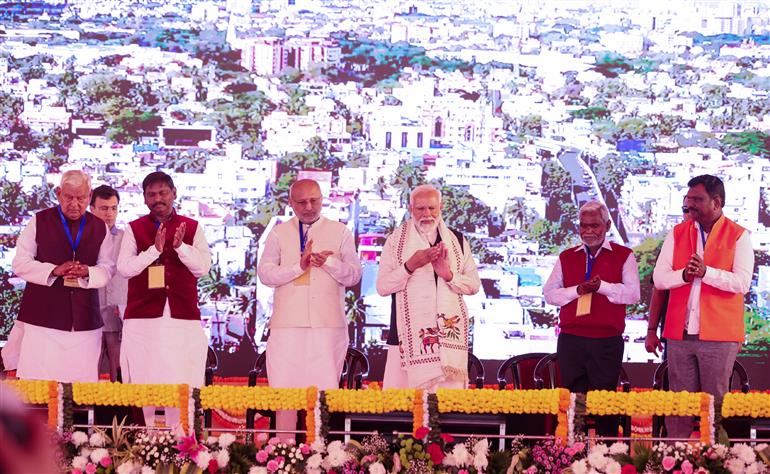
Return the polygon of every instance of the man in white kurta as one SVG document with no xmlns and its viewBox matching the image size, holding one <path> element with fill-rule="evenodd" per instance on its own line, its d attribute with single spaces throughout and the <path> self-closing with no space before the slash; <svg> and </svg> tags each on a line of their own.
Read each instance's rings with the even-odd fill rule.
<svg viewBox="0 0 770 474">
<path fill-rule="evenodd" d="M 458 232 L 448 228 L 441 218 L 442 202 L 440 192 L 430 184 L 415 187 L 410 196 L 410 219 L 401 224 L 387 239 L 381 256 L 377 280 L 377 291 L 381 296 L 392 296 L 391 325 L 383 384 L 383 388 L 423 388 L 434 392 L 438 387 L 450 388 L 464 388 L 467 384 L 467 362 L 469 319 L 463 296 L 478 293 L 481 284 L 468 241 Z"/>
<path fill-rule="evenodd" d="M 258 275 L 262 283 L 275 289 L 267 349 L 267 371 L 269 384 L 273 387 L 294 388 L 313 386 L 323 390 L 337 388 L 348 345 L 348 336 L 344 302 L 345 288 L 355 285 L 360 280 L 362 271 L 352 233 L 342 223 L 321 217 L 322 201 L 320 186 L 313 180 L 299 180 L 291 186 L 289 203 L 297 216 L 277 226 L 268 235 L 258 268 Z M 277 430 L 296 430 L 296 411 L 279 411 L 276 415 Z M 294 435 L 278 434 L 285 439 Z"/>
<path fill-rule="evenodd" d="M 19 317 L 24 322 L 16 376 L 23 379 L 54 380 L 64 382 L 98 382 L 98 363 L 101 346 L 101 320 L 99 316 L 96 289 L 105 286 L 114 272 L 111 241 L 105 238 L 107 227 L 101 220 L 86 212 L 90 197 L 90 177 L 81 171 L 69 171 L 63 174 L 60 186 L 55 189 L 59 206 L 41 211 L 32 218 L 18 238 L 16 252 L 12 265 L 14 273 L 27 282 Z"/>
<path fill-rule="evenodd" d="M 211 266 L 211 255 L 202 226 L 191 219 L 177 215 L 173 207 L 176 191 L 170 176 L 156 171 L 146 177 L 143 184 L 145 202 L 150 210 L 150 214 L 134 221 L 125 229 L 118 260 L 118 272 L 129 281 L 128 302 L 123 325 L 121 358 L 121 366 L 124 382 L 151 384 L 187 384 L 197 388 L 204 384 L 205 365 L 208 342 L 200 320 L 197 290 L 193 284 L 180 292 L 174 286 L 184 279 L 196 279 L 208 272 Z M 148 224 L 152 230 L 154 243 L 143 249 L 138 245 L 137 228 L 143 232 Z M 179 423 L 179 409 L 166 407 L 166 425 L 173 426 Z M 153 287 L 150 276 L 151 267 L 160 267 L 160 273 L 165 275 L 159 288 Z M 145 425 L 154 426 L 154 407 L 144 407 Z M 146 292 L 153 301 L 146 302 Z M 157 301 L 158 290 L 162 300 Z M 139 240 L 146 241 L 145 235 Z"/>
</svg>

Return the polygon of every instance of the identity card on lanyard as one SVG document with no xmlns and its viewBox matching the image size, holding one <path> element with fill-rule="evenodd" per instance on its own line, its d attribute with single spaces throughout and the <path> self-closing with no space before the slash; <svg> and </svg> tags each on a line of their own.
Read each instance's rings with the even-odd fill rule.
<svg viewBox="0 0 770 474">
<path fill-rule="evenodd" d="M 148 267 L 148 289 L 160 289 L 165 287 L 165 267 L 160 261 L 160 256 L 158 260 Z M 160 228 L 160 223 L 155 221 L 156 228 Z"/>
<path fill-rule="evenodd" d="M 82 237 L 86 220 L 85 215 L 81 216 L 78 233 L 73 241 L 72 233 L 68 223 L 60 207 L 56 207 L 58 212 L 66 235 L 68 239 L 72 252 L 72 261 L 76 261 L 76 252 Z M 64 286 L 76 288 L 80 288 L 77 277 L 64 277 L 63 282 Z"/>
<path fill-rule="evenodd" d="M 309 225 L 307 230 L 303 232 L 303 223 L 300 221 L 298 221 L 299 232 L 300 246 L 300 259 L 303 252 L 304 253 L 309 231 Z M 308 286 L 310 282 L 310 265 L 300 276 L 298 276 L 294 281 L 294 285 L 299 286 Z"/>
<path fill-rule="evenodd" d="M 587 294 L 580 295 L 577 302 L 576 316 L 583 316 L 591 313 L 591 309 L 592 297 L 593 293 L 585 293 Z M 591 277 L 592 268 L 595 260 L 595 257 L 591 255 L 590 249 L 586 246 L 586 271 L 584 281 L 588 281 Z"/>
</svg>

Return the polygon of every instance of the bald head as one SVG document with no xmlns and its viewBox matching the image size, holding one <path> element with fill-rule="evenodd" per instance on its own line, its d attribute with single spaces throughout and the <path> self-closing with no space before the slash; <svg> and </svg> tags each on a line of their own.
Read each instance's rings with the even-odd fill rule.
<svg viewBox="0 0 770 474">
<path fill-rule="evenodd" d="M 322 198 L 320 186 L 316 181 L 309 179 L 301 179 L 292 184 L 289 190 L 289 202 L 294 212 L 303 224 L 310 224 L 319 219 L 322 207 Z"/>
</svg>

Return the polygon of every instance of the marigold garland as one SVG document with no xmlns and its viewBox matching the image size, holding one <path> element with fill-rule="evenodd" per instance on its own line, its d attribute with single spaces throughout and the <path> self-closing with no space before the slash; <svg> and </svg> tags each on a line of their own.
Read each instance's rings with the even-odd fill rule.
<svg viewBox="0 0 770 474">
<path fill-rule="evenodd" d="M 416 389 L 414 395 L 412 407 L 413 423 L 413 436 L 416 436 L 417 431 L 424 425 L 423 421 L 424 417 L 424 389 Z"/>
<path fill-rule="evenodd" d="M 59 411 L 58 407 L 59 403 L 59 396 L 58 398 L 59 387 L 58 383 L 54 381 L 24 380 L 4 380 L 0 382 L 17 393 L 22 402 L 29 404 L 47 405 L 48 411 L 48 426 L 52 429 L 57 429 Z"/>
<path fill-rule="evenodd" d="M 587 393 L 587 401 L 586 414 L 593 415 L 655 415 L 678 416 L 701 416 L 704 412 L 704 401 L 702 393 L 662 391 L 634 392 L 600 391 L 592 391 Z"/>
<path fill-rule="evenodd" d="M 182 408 L 180 400 L 184 398 L 180 394 L 187 390 L 186 385 L 170 384 L 123 384 L 115 382 L 99 382 L 95 383 L 72 383 L 74 404 L 83 405 L 102 405 L 135 406 L 142 407 L 149 406 L 172 407 Z"/>
<path fill-rule="evenodd" d="M 565 414 L 569 403 L 569 392 L 565 389 L 519 390 L 506 390 L 484 389 L 467 390 L 459 389 L 438 389 L 439 411 L 443 413 L 453 412 L 466 413 L 521 414 L 551 414 L 558 415 L 562 409 Z M 566 405 L 561 402 L 562 398 L 566 399 Z"/>
<path fill-rule="evenodd" d="M 572 394 L 566 390 L 560 390 L 558 394 L 559 398 L 558 414 L 557 415 L 557 425 L 555 429 L 555 436 L 560 439 L 565 443 L 567 442 L 570 434 L 569 429 L 570 422 L 569 421 L 568 414 L 571 408 L 574 413 L 574 404 L 571 404 L 572 400 Z"/>
<path fill-rule="evenodd" d="M 357 390 L 334 389 L 326 391 L 326 400 L 329 412 L 368 413 L 413 412 L 416 395 L 416 389 Z"/>
<path fill-rule="evenodd" d="M 722 403 L 721 413 L 723 417 L 748 417 L 755 418 L 766 417 L 770 410 L 770 393 L 752 392 L 746 393 L 734 392 L 725 394 Z"/>
<path fill-rule="evenodd" d="M 186 435 L 190 435 L 190 425 L 189 420 L 190 406 L 189 402 L 190 396 L 190 387 L 186 384 L 177 385 L 178 391 L 178 405 L 180 409 L 180 420 L 182 429 Z"/>
<path fill-rule="evenodd" d="M 201 403 L 203 409 L 211 409 L 218 408 L 228 410 L 243 410 L 247 409 L 264 410 L 305 410 L 307 406 L 307 388 L 282 388 L 260 387 L 228 386 L 206 386 L 201 389 Z"/>
<path fill-rule="evenodd" d="M 47 402 L 48 412 L 48 427 L 53 430 L 58 430 L 59 426 L 59 416 L 60 388 L 58 383 L 51 381 L 47 381 L 48 391 L 48 398 Z"/>
<path fill-rule="evenodd" d="M 714 414 L 714 398 L 712 395 L 705 393 L 701 393 L 701 398 L 700 431 L 700 442 L 713 444 L 715 437 Z"/>
<path fill-rule="evenodd" d="M 306 443 L 311 444 L 315 441 L 316 435 L 315 410 L 318 398 L 318 389 L 314 386 L 306 388 L 306 412 L 305 416 L 306 420 Z"/>
</svg>

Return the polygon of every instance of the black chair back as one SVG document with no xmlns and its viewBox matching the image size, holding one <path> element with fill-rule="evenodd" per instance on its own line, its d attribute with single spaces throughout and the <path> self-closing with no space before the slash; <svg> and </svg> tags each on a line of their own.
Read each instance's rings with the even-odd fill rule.
<svg viewBox="0 0 770 474">
<path fill-rule="evenodd" d="M 510 378 L 514 389 L 532 389 L 536 388 L 534 377 L 534 371 L 537 364 L 542 358 L 548 355 L 547 353 L 527 353 L 512 357 L 503 362 L 498 369 L 497 374 L 498 387 L 502 390 L 506 389 L 508 382 L 507 374 L 510 372 Z"/>
<path fill-rule="evenodd" d="M 484 388 L 485 374 L 485 370 L 480 360 L 473 353 L 469 351 L 468 354 L 468 367 L 469 387 L 474 386 L 479 389 Z M 471 375 L 475 373 L 475 378 Z"/>
<path fill-rule="evenodd" d="M 348 346 L 342 373 L 339 384 L 340 388 L 354 389 L 358 389 L 362 388 L 363 378 L 367 376 L 369 371 L 369 361 L 365 354 L 359 350 Z"/>
<path fill-rule="evenodd" d="M 218 367 L 218 358 L 213 348 L 209 346 L 207 353 L 205 373 L 205 385 L 212 385 L 213 383 L 214 374 Z"/>
</svg>

